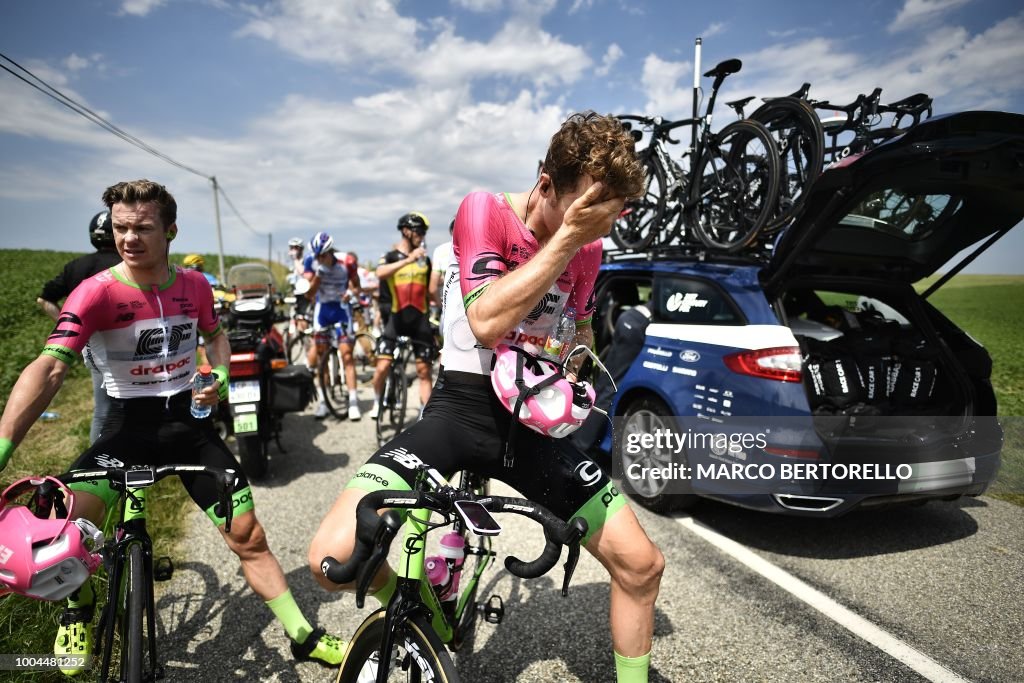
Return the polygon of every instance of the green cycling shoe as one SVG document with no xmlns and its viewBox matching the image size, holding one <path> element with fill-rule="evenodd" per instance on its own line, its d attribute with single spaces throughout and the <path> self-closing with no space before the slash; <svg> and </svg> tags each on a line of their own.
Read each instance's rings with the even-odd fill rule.
<svg viewBox="0 0 1024 683">
<path fill-rule="evenodd" d="M 316 628 L 307 637 L 303 643 L 291 641 L 290 645 L 292 653 L 297 661 L 311 661 L 327 667 L 339 666 L 344 658 L 348 643 L 338 638 L 328 634 L 321 628 Z"/>
<path fill-rule="evenodd" d="M 93 606 L 76 608 L 65 607 L 59 620 L 59 626 L 54 643 L 54 653 L 57 657 L 72 655 L 79 657 L 89 657 L 92 651 L 93 639 Z M 85 671 L 85 667 L 61 667 L 61 672 L 68 676 L 77 676 Z"/>
</svg>

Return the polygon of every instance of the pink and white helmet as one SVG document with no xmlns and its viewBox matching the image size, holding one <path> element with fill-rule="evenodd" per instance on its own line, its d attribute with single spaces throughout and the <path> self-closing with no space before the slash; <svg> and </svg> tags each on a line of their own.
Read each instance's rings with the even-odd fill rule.
<svg viewBox="0 0 1024 683">
<path fill-rule="evenodd" d="M 64 483 L 52 477 L 23 478 L 10 485 L 0 496 L 0 594 L 11 592 L 31 598 L 51 601 L 63 599 L 79 588 L 101 563 L 99 549 L 103 544 L 103 533 L 87 519 L 70 520 L 67 513 L 73 508 L 74 494 Z M 57 518 L 48 518 L 48 511 L 43 508 L 35 510 L 14 501 L 46 482 L 56 484 L 53 503 L 58 513 Z"/>
<path fill-rule="evenodd" d="M 537 357 L 518 347 L 499 344 L 495 347 L 492 363 L 491 384 L 502 405 L 522 423 L 537 432 L 556 438 L 562 438 L 577 430 L 589 415 L 595 401 L 595 392 L 588 382 L 573 383 L 564 377 L 559 364 L 554 361 Z"/>
</svg>

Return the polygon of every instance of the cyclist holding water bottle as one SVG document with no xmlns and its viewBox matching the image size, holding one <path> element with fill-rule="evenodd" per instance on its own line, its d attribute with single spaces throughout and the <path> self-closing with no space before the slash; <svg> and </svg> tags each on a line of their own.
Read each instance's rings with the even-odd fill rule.
<svg viewBox="0 0 1024 683">
<path fill-rule="evenodd" d="M 247 584 L 262 598 L 287 631 L 295 658 L 333 666 L 341 662 L 345 644 L 308 623 L 292 596 L 279 563 L 269 548 L 264 530 L 255 515 L 252 492 L 237 461 L 217 433 L 210 419 L 195 419 L 190 413 L 191 401 L 213 407 L 226 392 L 230 346 L 214 311 L 212 290 L 201 273 L 167 265 L 169 243 L 177 235 L 176 202 L 164 186 L 145 179 L 115 184 L 104 191 L 102 200 L 111 211 L 115 243 L 122 262 L 86 280 L 70 294 L 40 356 L 23 370 L 0 418 L 0 469 L 60 388 L 70 366 L 88 342 L 95 362 L 102 372 L 111 404 L 100 438 L 69 467 L 79 469 L 191 463 L 238 471 L 232 498 L 235 517 L 230 534 L 224 533 L 215 484 L 202 476 L 180 477 L 189 495 L 221 531 L 227 546 L 238 556 Z M 89 655 L 92 647 L 93 589 L 89 581 L 69 597 L 53 648 L 56 655 Z M 75 508 L 68 514 L 102 524 L 106 510 L 119 499 L 106 481 L 76 483 Z M 198 335 L 207 338 L 207 352 L 218 381 L 193 397 L 192 384 Z M 81 673 L 83 669 L 67 669 L 68 676 Z"/>
</svg>

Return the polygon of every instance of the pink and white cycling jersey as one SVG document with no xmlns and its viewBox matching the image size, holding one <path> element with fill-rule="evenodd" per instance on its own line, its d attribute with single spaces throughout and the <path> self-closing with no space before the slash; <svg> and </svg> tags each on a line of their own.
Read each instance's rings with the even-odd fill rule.
<svg viewBox="0 0 1024 683">
<path fill-rule="evenodd" d="M 453 262 L 446 271 L 442 301 L 443 311 L 441 324 L 444 335 L 442 362 L 445 369 L 489 375 L 493 350 L 480 346 L 469 325 L 465 311 L 495 280 L 529 260 L 540 248 L 535 238 L 515 212 L 507 195 L 476 192 L 464 198 L 456 216 L 453 238 Z M 541 300 L 520 324 L 525 339 L 516 339 L 517 333 L 511 330 L 506 339 L 509 343 L 526 342 L 542 346 L 566 307 L 575 307 L 577 325 L 590 323 L 594 308 L 594 286 L 600 265 L 602 248 L 600 239 L 580 249 Z"/>
<path fill-rule="evenodd" d="M 166 284 L 145 289 L 122 278 L 113 267 L 83 281 L 68 297 L 43 352 L 70 364 L 82 351 L 87 343 L 97 366 L 103 374 L 106 392 L 114 398 L 170 396 L 189 389 L 191 378 L 195 372 L 195 358 L 199 332 L 210 338 L 220 331 L 219 320 L 214 310 L 212 290 L 201 272 L 174 267 Z"/>
</svg>

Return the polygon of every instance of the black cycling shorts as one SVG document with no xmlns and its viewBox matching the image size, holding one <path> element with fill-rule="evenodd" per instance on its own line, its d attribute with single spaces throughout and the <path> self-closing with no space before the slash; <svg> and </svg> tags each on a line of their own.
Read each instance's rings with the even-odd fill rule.
<svg viewBox="0 0 1024 683">
<path fill-rule="evenodd" d="M 419 343 L 413 345 L 415 357 L 428 363 L 432 362 L 437 355 L 437 347 L 428 317 L 423 313 L 412 307 L 408 307 L 400 311 L 392 314 L 384 328 L 378 341 L 377 352 L 378 357 L 393 358 L 398 336 L 407 336 Z"/>
<path fill-rule="evenodd" d="M 233 493 L 234 516 L 253 509 L 252 496 L 247 479 L 237 460 L 217 433 L 211 418 L 197 419 L 190 414 L 191 392 L 186 391 L 169 398 L 153 397 L 111 400 L 110 410 L 101 430 L 101 437 L 73 463 L 69 470 L 130 467 L 134 465 L 156 466 L 174 464 L 192 464 L 236 470 L 237 477 Z M 182 474 L 180 478 L 190 497 L 217 525 L 224 520 L 213 511 L 218 501 L 216 485 L 211 476 Z M 119 495 L 110 489 L 106 482 L 76 482 L 71 489 L 92 493 L 104 499 L 109 511 Z"/>
<path fill-rule="evenodd" d="M 587 520 L 589 528 L 584 543 L 616 512 L 625 505 L 625 499 L 602 469 L 567 439 L 554 439 L 540 434 L 513 420 L 510 412 L 501 406 L 491 388 L 488 377 L 441 371 L 421 419 L 380 449 L 361 468 L 347 486 L 370 491 L 384 489 L 409 490 L 414 483 L 415 469 L 420 463 L 428 464 L 450 479 L 458 471 L 468 470 L 507 483 L 526 497 L 542 505 L 565 521 L 577 515 Z M 515 431 L 512 467 L 504 465 L 505 448 L 512 424 Z"/>
</svg>

